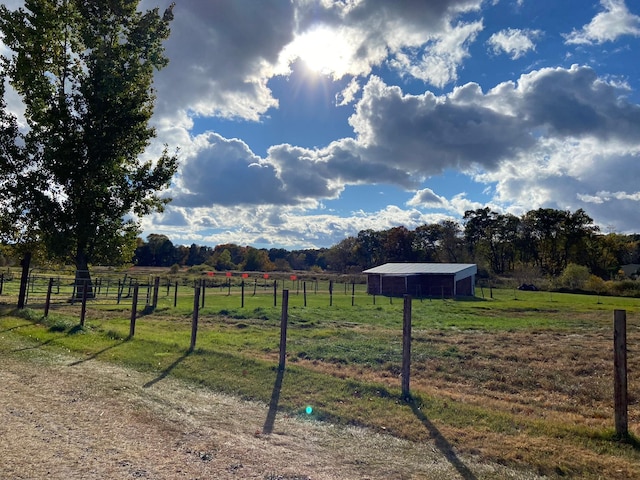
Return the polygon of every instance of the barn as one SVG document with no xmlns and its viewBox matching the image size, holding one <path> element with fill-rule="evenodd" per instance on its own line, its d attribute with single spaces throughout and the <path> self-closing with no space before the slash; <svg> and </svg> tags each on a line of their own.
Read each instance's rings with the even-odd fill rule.
<svg viewBox="0 0 640 480">
<path fill-rule="evenodd" d="M 471 296 L 475 295 L 475 277 L 477 270 L 477 264 L 441 263 L 389 263 L 363 271 L 367 276 L 367 292 L 372 295 L 401 296 L 406 294 L 418 297 L 442 297 Z"/>
</svg>

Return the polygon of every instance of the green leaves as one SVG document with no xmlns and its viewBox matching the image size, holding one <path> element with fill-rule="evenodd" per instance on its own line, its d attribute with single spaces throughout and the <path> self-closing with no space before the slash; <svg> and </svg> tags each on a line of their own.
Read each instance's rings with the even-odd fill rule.
<svg viewBox="0 0 640 480">
<path fill-rule="evenodd" d="M 5 201 L 0 206 L 1 216 L 18 215 L 22 221 L 19 231 L 12 233 L 16 241 L 26 231 L 33 232 L 42 241 L 50 255 L 83 263 L 99 258 L 117 261 L 133 250 L 123 243 L 134 244 L 137 226 L 134 220 L 124 220 L 130 214 L 145 215 L 163 208 L 170 199 L 160 197 L 158 191 L 167 187 L 177 168 L 177 157 L 165 150 L 158 159 L 139 162 L 155 133 L 149 125 L 155 99 L 152 87 L 153 73 L 167 64 L 163 44 L 169 33 L 170 9 L 162 18 L 157 10 L 139 11 L 137 0 L 26 0 L 24 9 L 13 11 L 0 5 L 0 29 L 5 43 L 14 53 L 2 62 L 2 70 L 26 106 L 25 116 L 29 127 L 25 135 L 18 132 L 3 103 L 2 124 L 8 128 L 3 130 L 0 148 L 0 170 L 13 172 L 2 183 Z"/>
</svg>

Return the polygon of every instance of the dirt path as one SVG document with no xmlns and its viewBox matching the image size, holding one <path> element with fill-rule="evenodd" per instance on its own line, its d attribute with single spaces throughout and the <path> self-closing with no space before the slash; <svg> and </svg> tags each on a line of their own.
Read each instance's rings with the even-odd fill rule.
<svg viewBox="0 0 640 480">
<path fill-rule="evenodd" d="M 435 443 L 414 444 L 358 428 L 345 428 L 278 414 L 272 435 L 261 434 L 269 410 L 267 405 L 243 401 L 166 378 L 160 378 L 96 361 L 53 355 L 38 349 L 0 348 L 0 479 L 262 479 L 266 480 L 349 479 L 528 479 L 537 477 L 514 472 L 501 466 L 480 464 L 471 458 L 445 457 Z"/>
</svg>

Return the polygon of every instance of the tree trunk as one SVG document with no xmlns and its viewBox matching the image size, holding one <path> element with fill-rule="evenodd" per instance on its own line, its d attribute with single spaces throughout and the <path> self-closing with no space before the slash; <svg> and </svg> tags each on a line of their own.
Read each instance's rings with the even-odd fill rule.
<svg viewBox="0 0 640 480">
<path fill-rule="evenodd" d="M 87 257 L 82 247 L 78 247 L 76 258 L 75 286 L 74 290 L 75 294 L 75 299 L 82 299 L 84 290 L 86 287 L 87 291 L 86 298 L 94 298 L 91 277 L 89 270 Z"/>
</svg>

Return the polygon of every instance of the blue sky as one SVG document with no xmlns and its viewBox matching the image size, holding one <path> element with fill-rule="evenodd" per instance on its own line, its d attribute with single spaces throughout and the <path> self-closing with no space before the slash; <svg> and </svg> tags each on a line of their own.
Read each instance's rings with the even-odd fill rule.
<svg viewBox="0 0 640 480">
<path fill-rule="evenodd" d="M 180 148 L 180 168 L 168 193 L 174 199 L 165 212 L 141 219 L 143 234 L 164 233 L 176 244 L 214 245 L 223 243 L 292 249 L 328 247 L 364 229 L 382 230 L 401 225 L 411 228 L 448 219 L 461 221 L 465 210 L 486 207 L 518 215 L 536 208 L 584 209 L 605 232 L 638 233 L 640 202 L 640 3 L 628 0 L 338 0 L 177 0 L 172 34 L 165 47 L 171 64 L 156 75 L 157 107 L 153 120 L 158 136 L 148 153 L 156 156 L 164 144 Z M 142 0 L 142 8 L 167 7 L 170 1 Z"/>
</svg>

